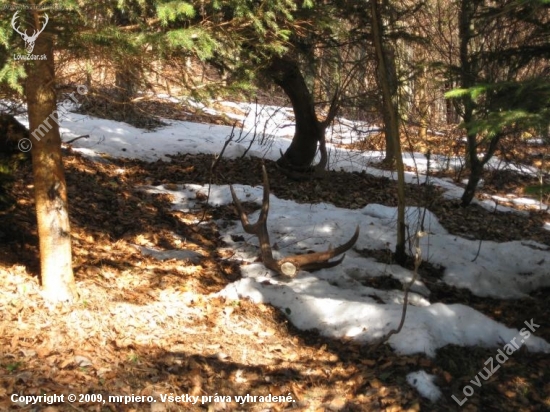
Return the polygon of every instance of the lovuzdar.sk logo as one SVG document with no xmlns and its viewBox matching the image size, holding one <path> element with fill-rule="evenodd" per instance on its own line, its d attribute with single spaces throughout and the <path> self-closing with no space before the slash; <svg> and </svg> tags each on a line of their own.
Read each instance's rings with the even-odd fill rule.
<svg viewBox="0 0 550 412">
<path fill-rule="evenodd" d="M 44 14 L 44 20 L 41 29 L 34 29 L 32 35 L 27 35 L 27 30 L 23 31 L 20 28 L 21 26 L 17 24 L 18 15 L 19 11 L 16 11 L 12 18 L 11 24 L 15 32 L 19 34 L 25 43 L 25 48 L 27 52 L 27 55 L 14 55 L 14 60 L 46 60 L 46 54 L 36 55 L 32 54 L 35 46 L 35 43 L 38 37 L 44 30 L 49 20 L 48 14 Z"/>
</svg>

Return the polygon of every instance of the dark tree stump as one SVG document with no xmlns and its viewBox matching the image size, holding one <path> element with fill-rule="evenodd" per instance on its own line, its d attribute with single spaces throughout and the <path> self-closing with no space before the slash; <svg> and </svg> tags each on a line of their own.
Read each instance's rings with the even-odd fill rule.
<svg viewBox="0 0 550 412">
<path fill-rule="evenodd" d="M 15 119 L 14 115 L 4 114 L 0 114 L 0 155 L 7 155 L 9 156 L 21 152 L 18 148 L 18 143 L 21 139 L 25 138 L 29 139 L 30 134 L 27 128 Z"/>
</svg>

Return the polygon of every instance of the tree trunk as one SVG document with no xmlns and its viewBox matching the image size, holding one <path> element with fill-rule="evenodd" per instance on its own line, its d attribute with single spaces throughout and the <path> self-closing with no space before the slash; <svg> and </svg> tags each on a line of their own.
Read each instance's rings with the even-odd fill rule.
<svg viewBox="0 0 550 412">
<path fill-rule="evenodd" d="M 463 111 L 463 119 L 467 135 L 466 166 L 470 171 L 470 176 L 465 190 L 461 198 L 461 206 L 468 206 L 474 197 L 477 186 L 481 178 L 484 163 L 477 158 L 478 146 L 477 133 L 471 130 L 471 123 L 474 117 L 474 102 L 469 94 L 465 94 L 462 98 Z M 469 47 L 469 43 L 473 36 L 471 30 L 471 23 L 473 11 L 473 6 L 470 1 L 462 0 L 461 5 L 459 20 L 460 52 L 460 60 L 461 68 L 460 79 L 461 87 L 467 89 L 473 86 L 475 82 L 473 63 L 470 58 Z"/>
<path fill-rule="evenodd" d="M 385 156 L 382 162 L 388 165 L 393 165 L 395 161 L 396 157 L 396 150 L 393 138 L 391 129 L 392 117 L 386 106 L 385 102 L 383 100 L 381 109 L 383 117 L 384 124 L 385 146 Z M 379 82 L 381 85 L 383 80 L 379 80 Z"/>
<path fill-rule="evenodd" d="M 397 238 L 395 253 L 395 259 L 400 264 L 405 263 L 406 259 L 405 243 L 406 239 L 405 234 L 406 225 L 405 220 L 405 193 L 404 168 L 401 150 L 399 131 L 399 116 L 397 89 L 397 75 L 395 71 L 395 62 L 389 60 L 395 59 L 395 54 L 385 42 L 383 36 L 383 32 L 384 28 L 378 4 L 378 0 L 371 0 L 372 24 L 372 33 L 378 64 L 378 76 L 382 91 L 384 115 L 384 119 L 388 119 L 388 123 L 385 124 L 386 138 L 391 144 L 394 150 L 398 181 L 397 192 L 398 197 Z"/>
<path fill-rule="evenodd" d="M 455 125 L 460 123 L 460 117 L 457 110 L 456 104 L 454 100 L 450 98 L 445 98 L 445 119 L 447 125 Z M 454 84 L 450 81 L 445 83 L 443 93 L 447 92 L 454 89 Z"/>
<path fill-rule="evenodd" d="M 496 134 L 490 138 L 489 145 L 485 148 L 485 152 L 481 158 L 478 158 L 477 151 L 478 151 L 477 136 L 475 132 L 470 131 L 468 124 L 466 126 L 468 135 L 467 136 L 468 145 L 466 158 L 468 163 L 468 167 L 470 171 L 470 176 L 466 187 L 461 199 L 462 206 L 468 206 L 473 199 L 479 183 L 483 175 L 484 168 L 486 164 L 493 156 L 497 148 L 500 141 L 504 136 L 502 132 Z"/>
<path fill-rule="evenodd" d="M 282 88 L 286 95 L 290 98 L 295 117 L 296 127 L 294 136 L 291 145 L 277 163 L 281 166 L 293 170 L 304 170 L 310 167 L 315 158 L 318 143 L 324 141 L 325 135 L 325 127 L 317 118 L 315 111 L 314 101 L 303 76 L 296 62 L 291 58 L 275 58 L 267 69 L 267 74 L 276 84 Z"/>
<path fill-rule="evenodd" d="M 124 105 L 130 103 L 137 93 L 138 74 L 136 70 L 131 68 L 125 67 L 119 67 L 115 74 L 115 83 L 117 103 Z"/>
<path fill-rule="evenodd" d="M 430 115 L 430 104 L 427 95 L 428 95 L 427 90 L 428 84 L 426 76 L 426 70 L 423 68 L 416 80 L 415 90 L 417 93 L 417 97 L 416 101 L 417 105 L 418 120 L 419 126 L 418 133 L 419 139 L 424 143 L 427 139 L 427 133 Z"/>
<path fill-rule="evenodd" d="M 474 121 L 483 117 L 483 109 L 478 108 L 469 92 L 462 96 L 461 101 L 463 108 L 463 121 L 467 137 L 467 149 L 466 164 L 470 171 L 470 175 L 467 186 L 461 199 L 462 207 L 470 204 L 474 197 L 477 186 L 482 176 L 484 167 L 494 154 L 500 141 L 505 135 L 505 130 L 494 131 L 487 136 L 481 135 L 474 127 Z M 460 87 L 465 90 L 470 89 L 480 82 L 485 82 L 483 71 L 483 60 L 480 56 L 481 45 L 477 47 L 478 51 L 471 49 L 476 47 L 476 41 L 480 34 L 473 31 L 476 27 L 475 20 L 476 9 L 481 3 L 467 0 L 461 0 L 460 5 L 459 23 L 460 53 Z"/>
<path fill-rule="evenodd" d="M 461 206 L 468 206 L 474 198 L 477 187 L 482 176 L 483 167 L 477 159 L 474 166 L 473 162 L 470 169 L 470 174 L 467 185 L 463 194 L 461 198 Z"/>
<path fill-rule="evenodd" d="M 38 60 L 28 63 L 27 72 L 26 92 L 30 130 L 35 132 L 40 127 L 46 133 L 37 133 L 32 140 L 32 157 L 39 242 L 40 247 L 41 279 L 46 299 L 53 301 L 71 301 L 77 296 L 72 267 L 71 241 L 65 176 L 62 163 L 61 142 L 57 121 L 54 65 L 53 42 L 51 34 L 45 31 L 38 36 L 33 53 L 46 56 L 46 60 Z M 36 27 L 39 27 L 37 10 L 32 11 Z"/>
<path fill-rule="evenodd" d="M 380 8 L 386 5 L 383 0 L 381 6 L 377 0 L 371 0 L 371 12 L 377 14 L 372 16 L 373 22 L 373 26 L 376 24 L 376 31 L 373 27 L 373 40 L 377 57 L 378 67 L 378 82 L 382 90 L 382 112 L 384 123 L 386 150 L 384 161 L 387 165 L 392 165 L 396 162 L 400 145 L 398 129 L 399 115 L 398 85 L 395 56 L 395 47 L 391 46 L 383 39 L 384 33 L 384 23 L 382 19 Z M 395 139 L 397 135 L 397 144 Z M 382 55 L 378 55 L 379 51 Z"/>
</svg>

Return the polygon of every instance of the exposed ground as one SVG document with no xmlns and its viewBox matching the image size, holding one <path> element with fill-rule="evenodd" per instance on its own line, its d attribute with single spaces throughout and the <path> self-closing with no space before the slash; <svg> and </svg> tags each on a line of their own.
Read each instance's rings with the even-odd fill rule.
<svg viewBox="0 0 550 412">
<path fill-rule="evenodd" d="M 254 305 L 246 301 L 230 302 L 208 296 L 241 276 L 238 269 L 221 250 L 215 219 L 237 219 L 233 208 L 205 208 L 192 213 L 172 212 L 169 199 L 135 190 L 140 185 L 175 183 L 260 183 L 259 160 L 222 160 L 211 179 L 210 172 L 211 156 L 179 156 L 171 163 L 109 159 L 109 163 L 94 163 L 68 150 L 65 160 L 69 190 L 75 271 L 80 297 L 76 303 L 49 307 L 39 298 L 37 244 L 30 164 L 26 163 L 19 169 L 10 192 L 16 204 L 0 217 L 0 410 L 21 410 L 10 401 L 10 394 L 100 394 L 107 403 L 85 402 L 28 406 L 23 410 L 72 411 L 254 410 L 259 411 L 450 411 L 459 409 L 451 394 L 463 399 L 462 390 L 497 349 L 444 347 L 433 360 L 423 355 L 397 356 L 386 345 L 377 349 L 347 341 L 329 340 L 312 331 L 295 330 L 279 311 L 264 305 Z M 550 356 L 517 351 L 460 409 L 470 411 L 550 411 Z M 437 191 L 429 187 L 408 186 L 407 191 L 411 204 L 428 205 L 451 233 L 488 240 L 533 239 L 550 245 L 550 232 L 541 229 L 541 215 L 524 216 L 490 212 L 478 207 L 462 209 L 453 202 L 443 200 Z M 396 202 L 392 182 L 366 175 L 331 172 L 327 178 L 310 182 L 292 182 L 277 172 L 272 163 L 267 163 L 273 192 L 278 196 L 304 202 L 325 201 L 348 207 L 360 207 L 373 202 L 394 206 Z M 437 284 L 442 269 L 424 262 L 420 274 L 432 292 L 432 301 L 465 303 L 510 327 L 520 328 L 525 319 L 542 320 L 536 335 L 550 341 L 550 328 L 543 322 L 550 318 L 549 290 L 539 290 L 526 300 L 479 299 L 467 291 Z M 293 403 L 208 403 L 199 406 L 181 403 L 124 403 L 107 401 L 109 395 L 170 395 L 292 395 Z M 407 373 L 421 369 L 436 375 L 444 398 L 435 405 L 422 397 L 404 381 Z M 175 260 L 159 261 L 141 254 L 137 245 L 197 251 L 204 256 L 198 262 Z M 391 278 L 373 280 L 374 287 L 394 288 Z M 383 261 L 388 254 L 366 250 Z M 194 224 L 198 218 L 207 223 Z"/>
<path fill-rule="evenodd" d="M 70 201 L 75 271 L 80 297 L 76 303 L 49 307 L 41 300 L 38 279 L 38 256 L 30 164 L 22 164 L 9 191 L 16 205 L 0 214 L 0 410 L 89 411 L 239 410 L 354 411 L 541 411 L 550 410 L 550 356 L 517 351 L 460 409 L 450 395 L 463 399 L 462 389 L 484 366 L 497 349 L 448 347 L 439 350 L 434 360 L 423 355 L 397 356 L 386 345 L 378 348 L 325 338 L 312 331 L 297 331 L 277 309 L 244 301 L 230 302 L 209 296 L 240 277 L 239 269 L 222 250 L 215 221 L 219 219 L 238 219 L 232 207 L 204 208 L 191 213 L 173 212 L 168 198 L 136 190 L 141 184 L 226 183 L 260 184 L 259 161 L 252 159 L 222 160 L 211 175 L 212 156 L 175 156 L 172 163 L 111 159 L 104 163 L 93 163 L 68 150 L 65 157 Z M 550 246 L 550 232 L 541 229 L 543 214 L 532 212 L 527 216 L 491 212 L 476 206 L 461 209 L 456 202 L 444 200 L 434 187 L 407 186 L 408 203 L 429 207 L 450 232 L 471 238 L 499 241 L 533 239 Z M 323 180 L 292 182 L 278 172 L 272 163 L 267 162 L 273 194 L 302 202 L 330 202 L 342 207 L 359 208 L 373 202 L 395 207 L 394 182 L 364 174 L 329 172 Z M 419 272 L 431 292 L 431 302 L 465 303 L 510 327 L 521 328 L 525 319 L 541 320 L 537 335 L 550 341 L 550 327 L 542 322 L 550 318 L 549 290 L 535 291 L 529 299 L 509 300 L 478 298 L 467 291 L 439 284 L 442 269 L 424 261 Z M 108 396 L 154 396 L 168 394 L 201 396 L 216 395 L 289 395 L 295 402 L 238 404 L 234 402 L 165 403 L 110 402 Z M 132 113 L 152 113 L 165 118 L 232 124 L 228 118 L 213 118 L 180 105 L 138 100 Z M 106 403 L 94 401 L 20 407 L 9 400 L 12 393 L 28 395 L 51 394 L 100 394 Z M 421 369 L 436 375 L 444 398 L 435 405 L 422 397 L 404 381 L 407 373 Z M 522 193 L 529 183 L 515 175 L 498 174 L 487 180 L 484 190 L 493 194 Z M 157 260 L 139 253 L 138 246 L 195 251 L 204 256 L 199 261 Z M 385 289 L 401 287 L 390 277 L 374 278 L 369 286 Z M 390 259 L 386 251 L 363 251 L 384 262 Z M 535 153 L 516 153 L 523 162 L 537 162 Z M 371 138 L 369 149 L 380 150 L 383 138 Z M 428 148 L 412 138 L 408 143 L 415 151 Z M 443 148 L 442 141 L 434 138 L 430 145 Z M 450 147 L 450 154 L 462 149 Z"/>
</svg>

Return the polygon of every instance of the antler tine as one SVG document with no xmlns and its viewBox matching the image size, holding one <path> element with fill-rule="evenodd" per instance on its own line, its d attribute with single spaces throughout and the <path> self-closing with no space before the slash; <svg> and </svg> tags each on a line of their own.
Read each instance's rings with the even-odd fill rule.
<svg viewBox="0 0 550 412">
<path fill-rule="evenodd" d="M 325 251 L 307 254 L 290 256 L 282 260 L 293 263 L 297 268 L 308 269 L 323 268 L 335 266 L 341 262 L 345 256 L 345 255 L 340 259 L 334 262 L 327 262 L 328 260 L 345 252 L 351 248 L 357 242 L 360 230 L 357 225 L 354 235 L 345 243 L 333 249 L 331 248 Z M 332 266 L 325 266 L 328 264 Z M 332 263 L 336 263 L 333 266 Z"/>
<path fill-rule="evenodd" d="M 231 194 L 233 199 L 233 201 L 239 213 L 240 218 L 244 229 L 247 233 L 252 233 L 248 230 L 250 229 L 252 225 L 250 225 L 248 218 L 242 207 L 242 205 L 235 192 L 232 185 L 229 185 Z"/>
<path fill-rule="evenodd" d="M 262 206 L 258 223 L 262 222 L 264 225 L 267 221 L 269 209 L 269 202 L 270 190 L 269 181 L 265 164 L 262 163 L 263 185 L 263 191 Z"/>
<path fill-rule="evenodd" d="M 246 232 L 257 236 L 259 241 L 262 260 L 266 267 L 279 273 L 281 273 L 278 263 L 273 257 L 272 251 L 269 238 L 269 234 L 267 228 L 267 218 L 269 210 L 269 195 L 270 193 L 268 177 L 265 165 L 262 165 L 263 179 L 263 194 L 261 211 L 257 223 L 251 224 L 231 184 L 230 189 L 233 200 L 239 212 L 243 228 Z"/>
<path fill-rule="evenodd" d="M 239 213 L 243 228 L 247 233 L 253 234 L 257 234 L 258 230 L 262 225 L 266 224 L 268 215 L 269 207 L 269 195 L 270 191 L 269 186 L 269 182 L 265 165 L 262 165 L 263 179 L 263 192 L 262 205 L 260 215 L 258 220 L 255 224 L 250 224 L 248 217 L 245 212 L 240 201 L 237 196 L 234 190 L 232 185 L 229 185 L 232 197 L 236 207 Z"/>
<path fill-rule="evenodd" d="M 299 268 L 302 270 L 310 271 L 314 271 L 326 268 L 329 268 L 337 266 L 343 261 L 346 255 L 347 254 L 343 254 L 341 257 L 333 261 L 325 261 L 313 262 L 301 265 Z"/>
</svg>

